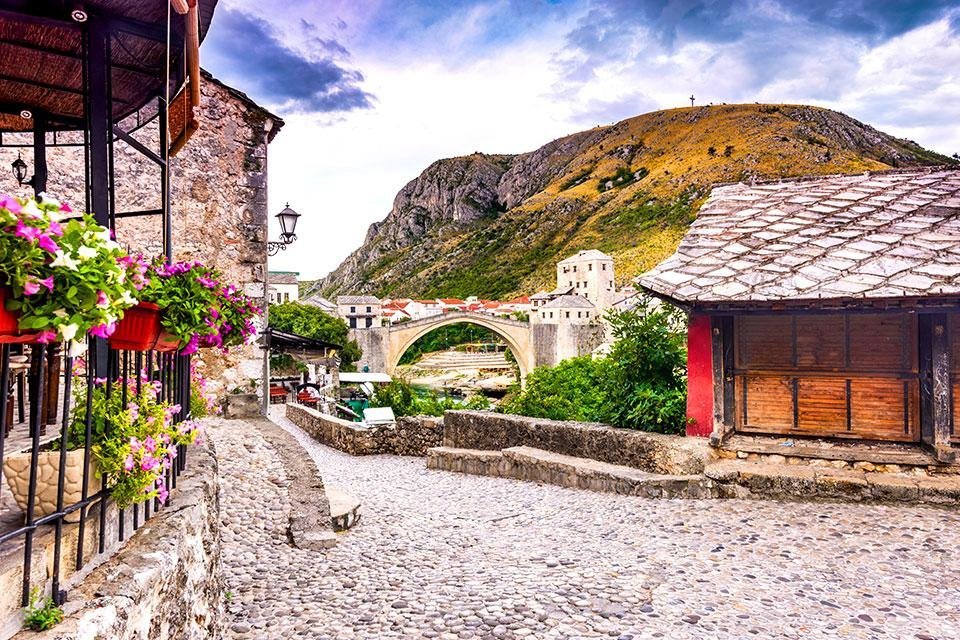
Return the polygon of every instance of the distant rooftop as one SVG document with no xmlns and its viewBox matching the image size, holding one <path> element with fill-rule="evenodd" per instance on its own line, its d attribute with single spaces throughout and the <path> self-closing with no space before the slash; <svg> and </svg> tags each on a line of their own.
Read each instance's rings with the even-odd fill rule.
<svg viewBox="0 0 960 640">
<path fill-rule="evenodd" d="M 283 271 L 270 271 L 268 274 L 268 280 L 270 284 L 291 284 L 296 285 L 298 282 L 298 278 L 299 272 Z"/>
<path fill-rule="evenodd" d="M 570 262 L 577 262 L 586 259 L 592 259 L 613 260 L 612 257 L 598 250 L 593 249 L 587 250 L 580 251 L 576 254 L 560 261 L 558 264 L 562 264 Z"/>
<path fill-rule="evenodd" d="M 715 187 L 674 255 L 637 279 L 638 285 L 683 303 L 741 303 L 868 298 L 877 299 L 960 294 L 960 169 L 936 168 L 793 180 L 771 183 L 725 185 Z"/>
<path fill-rule="evenodd" d="M 580 308 L 591 309 L 595 308 L 595 305 L 585 298 L 578 295 L 564 295 L 550 301 L 544 305 L 544 308 Z"/>
<path fill-rule="evenodd" d="M 365 305 L 376 304 L 380 304 L 381 302 L 378 298 L 368 295 L 361 295 L 357 296 L 337 296 L 336 301 L 337 305 L 354 305 L 361 304 Z"/>
</svg>

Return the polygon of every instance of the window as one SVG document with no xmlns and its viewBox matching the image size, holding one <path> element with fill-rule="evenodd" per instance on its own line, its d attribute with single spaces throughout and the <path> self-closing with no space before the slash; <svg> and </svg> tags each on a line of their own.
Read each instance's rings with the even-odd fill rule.
<svg viewBox="0 0 960 640">
<path fill-rule="evenodd" d="M 369 313 L 371 313 L 371 306 L 367 306 L 366 308 L 366 312 Z"/>
<path fill-rule="evenodd" d="M 591 271 L 592 271 L 592 266 L 593 266 L 591 262 L 588 266 L 588 270 Z"/>
<path fill-rule="evenodd" d="M 367 317 L 366 320 L 366 327 L 369 328 L 372 326 L 373 322 L 373 318 L 371 317 Z"/>
<path fill-rule="evenodd" d="M 575 266 L 573 266 L 573 271 L 575 272 L 577 271 L 577 267 Z"/>
<path fill-rule="evenodd" d="M 566 318 L 570 318 L 570 312 L 568 311 L 564 313 L 566 313 Z"/>
<path fill-rule="evenodd" d="M 606 263 L 603 263 L 602 266 L 602 270 L 606 270 L 606 265 L 607 267 Z"/>
<path fill-rule="evenodd" d="M 547 312 L 543 311 L 541 313 L 542 318 L 546 318 L 546 313 Z"/>
<path fill-rule="evenodd" d="M 586 313 L 586 318 L 589 318 L 590 317 L 590 313 L 588 310 Z"/>
<path fill-rule="evenodd" d="M 572 281 L 568 281 L 568 287 L 571 286 L 573 286 L 573 282 Z"/>
<path fill-rule="evenodd" d="M 284 295 L 284 302 L 289 302 L 290 298 L 290 296 L 289 292 L 285 292 Z"/>
<path fill-rule="evenodd" d="M 355 306 L 351 306 L 350 309 L 350 313 L 356 313 L 356 308 Z"/>
<path fill-rule="evenodd" d="M 553 313 L 551 310 L 550 314 L 550 318 L 552 319 L 554 314 Z"/>
<path fill-rule="evenodd" d="M 582 312 L 578 311 L 577 313 L 577 317 L 580 318 L 582 317 Z"/>
<path fill-rule="evenodd" d="M 357 328 L 356 318 L 354 317 L 350 317 L 349 320 L 349 324 L 350 328 Z"/>
</svg>

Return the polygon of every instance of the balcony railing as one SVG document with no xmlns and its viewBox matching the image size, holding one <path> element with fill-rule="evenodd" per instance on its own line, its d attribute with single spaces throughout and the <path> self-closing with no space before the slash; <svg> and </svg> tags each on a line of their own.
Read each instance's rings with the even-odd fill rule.
<svg viewBox="0 0 960 640">
<path fill-rule="evenodd" d="M 61 352 L 60 346 L 0 344 L 0 468 L 7 469 L 7 461 L 18 455 L 22 460 L 18 477 L 27 483 L 23 505 L 16 503 L 7 483 L 0 483 L 0 558 L 22 553 L 22 606 L 28 605 L 32 587 L 50 588 L 55 603 L 64 602 L 63 576 L 81 569 L 91 557 L 102 553 L 128 537 L 163 507 L 160 498 L 153 498 L 125 509 L 118 509 L 112 500 L 107 476 L 97 477 L 93 470 L 96 456 L 95 388 L 109 404 L 118 393 L 123 407 L 149 383 L 157 389 L 157 401 L 181 407 L 172 417 L 173 424 L 190 418 L 190 357 L 174 353 L 150 351 L 140 352 L 110 350 L 101 340 L 92 340 L 87 355 L 76 358 Z M 186 446 L 177 444 L 177 454 L 161 477 L 165 492 L 172 492 L 186 464 Z M 83 451 L 82 475 L 79 495 L 66 489 L 77 477 L 68 478 L 67 442 L 73 442 L 75 452 Z M 34 566 L 38 536 L 43 536 L 43 544 L 53 558 L 47 570 Z M 54 481 L 51 465 L 41 466 L 41 455 L 58 455 Z M 54 507 L 41 509 L 40 498 Z M 113 424 L 107 419 L 104 428 L 108 434 Z M 78 426 L 82 426 L 78 445 Z"/>
</svg>

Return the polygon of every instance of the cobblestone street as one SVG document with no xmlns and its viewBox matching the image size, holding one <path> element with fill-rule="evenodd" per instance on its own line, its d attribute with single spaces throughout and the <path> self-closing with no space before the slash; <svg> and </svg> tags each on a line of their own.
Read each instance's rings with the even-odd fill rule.
<svg viewBox="0 0 960 640">
<path fill-rule="evenodd" d="M 957 513 L 926 508 L 743 501 L 646 500 L 507 480 L 425 470 L 423 459 L 380 456 L 354 458 L 317 444 L 285 419 L 277 420 L 309 449 L 326 483 L 345 488 L 362 500 L 362 520 L 329 551 L 304 551 L 290 546 L 287 531 L 288 500 L 282 464 L 253 426 L 238 421 L 216 423 L 210 430 L 221 473 L 225 571 L 230 592 L 228 636 L 236 638 L 463 638 L 704 638 L 824 638 L 955 639 L 960 637 L 960 521 Z"/>
</svg>

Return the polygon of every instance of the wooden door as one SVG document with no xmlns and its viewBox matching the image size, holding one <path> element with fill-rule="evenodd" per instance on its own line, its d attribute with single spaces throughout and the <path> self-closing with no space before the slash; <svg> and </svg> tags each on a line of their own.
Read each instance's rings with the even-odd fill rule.
<svg viewBox="0 0 960 640">
<path fill-rule="evenodd" d="M 916 316 L 912 314 L 828 314 L 794 315 L 778 314 L 737 316 L 734 323 L 736 430 L 746 432 L 903 441 L 918 441 L 920 414 Z"/>
</svg>

